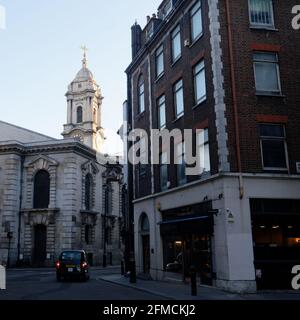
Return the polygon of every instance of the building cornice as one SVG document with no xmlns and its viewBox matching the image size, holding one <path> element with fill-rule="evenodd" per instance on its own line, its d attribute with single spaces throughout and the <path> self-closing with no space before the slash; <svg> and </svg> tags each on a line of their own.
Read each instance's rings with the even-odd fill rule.
<svg viewBox="0 0 300 320">
<path fill-rule="evenodd" d="M 134 205 L 135 204 L 148 200 L 157 198 L 162 196 L 171 194 L 178 191 L 184 191 L 184 190 L 198 185 L 202 185 L 219 179 L 234 178 L 239 178 L 240 174 L 238 173 L 232 173 L 226 172 L 228 173 L 221 173 L 202 179 L 188 183 L 179 187 L 173 188 L 169 190 L 152 194 L 145 197 L 140 198 L 133 200 Z M 285 180 L 300 181 L 300 175 L 277 174 L 273 174 L 261 173 L 257 174 L 251 173 L 242 173 L 243 178 L 252 179 L 262 179 L 275 180 L 273 179 L 280 180 Z"/>
<path fill-rule="evenodd" d="M 89 158 L 96 159 L 96 151 L 78 142 L 74 141 L 65 141 L 61 140 L 63 141 L 59 141 L 53 142 L 51 141 L 42 143 L 40 142 L 29 144 L 24 144 L 18 141 L 14 141 L 8 142 L 4 144 L 0 144 L 0 154 L 16 153 L 26 155 L 30 155 L 35 154 L 56 152 L 60 153 L 69 152 L 74 152 L 81 155 L 88 156 Z"/>
</svg>

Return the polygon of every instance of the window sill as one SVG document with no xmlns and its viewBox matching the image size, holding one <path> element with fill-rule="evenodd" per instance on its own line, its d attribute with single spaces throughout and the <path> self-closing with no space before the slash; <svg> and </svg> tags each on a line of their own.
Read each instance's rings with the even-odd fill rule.
<svg viewBox="0 0 300 320">
<path fill-rule="evenodd" d="M 155 82 L 156 83 L 157 83 L 164 77 L 165 73 L 163 71 L 161 74 L 156 77 Z"/>
<path fill-rule="evenodd" d="M 289 171 L 288 168 L 273 168 L 265 167 L 263 168 L 264 172 L 269 172 L 276 173 L 280 174 L 284 172 L 285 173 Z"/>
<path fill-rule="evenodd" d="M 256 96 L 261 97 L 271 97 L 286 98 L 284 97 L 286 96 L 281 93 L 278 94 L 274 93 L 260 92 L 256 92 Z"/>
<path fill-rule="evenodd" d="M 250 25 L 250 29 L 255 30 L 269 31 L 278 32 L 279 30 L 274 27 L 263 26 L 259 25 Z"/>
<path fill-rule="evenodd" d="M 143 112 L 136 115 L 135 119 L 138 120 L 139 120 L 145 116 L 145 111 L 143 111 Z"/>
<path fill-rule="evenodd" d="M 174 121 L 173 119 L 172 123 L 176 123 L 178 121 L 183 118 L 184 114 L 183 112 L 182 114 L 178 115 L 178 116 Z"/>
<path fill-rule="evenodd" d="M 201 106 L 205 101 L 206 103 L 207 97 L 206 96 L 203 98 L 194 106 L 191 108 L 194 110 Z"/>
<path fill-rule="evenodd" d="M 197 36 L 194 40 L 191 40 L 191 44 L 187 47 L 190 48 L 191 48 L 203 37 L 204 33 L 203 32 Z"/>
<path fill-rule="evenodd" d="M 171 63 L 171 67 L 173 68 L 178 62 L 179 61 L 181 60 L 182 56 L 181 54 L 180 56 L 175 59 L 174 62 Z"/>
</svg>

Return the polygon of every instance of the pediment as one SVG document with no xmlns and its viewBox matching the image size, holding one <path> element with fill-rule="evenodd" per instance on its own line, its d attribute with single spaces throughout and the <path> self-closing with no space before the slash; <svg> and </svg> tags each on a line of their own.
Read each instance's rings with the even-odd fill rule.
<svg viewBox="0 0 300 320">
<path fill-rule="evenodd" d="M 96 164 L 91 161 L 89 161 L 85 162 L 82 166 L 82 170 L 88 172 L 92 173 L 93 174 L 97 174 L 99 171 L 98 166 L 97 168 Z"/>
<path fill-rule="evenodd" d="M 29 162 L 25 165 L 26 168 L 30 167 L 34 167 L 39 170 L 43 169 L 47 169 L 52 166 L 58 166 L 58 162 L 55 160 L 47 156 L 43 155 L 40 155 L 36 157 L 31 161 Z"/>
</svg>

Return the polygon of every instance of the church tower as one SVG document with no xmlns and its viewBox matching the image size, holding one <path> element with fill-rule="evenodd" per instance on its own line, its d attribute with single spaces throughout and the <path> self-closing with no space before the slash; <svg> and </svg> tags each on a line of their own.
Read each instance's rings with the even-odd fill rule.
<svg viewBox="0 0 300 320">
<path fill-rule="evenodd" d="M 101 91 L 94 78 L 92 73 L 87 67 L 87 57 L 86 52 L 87 50 L 84 46 L 84 54 L 82 62 L 82 68 L 77 74 L 75 78 L 68 87 L 68 92 L 66 93 L 67 103 L 67 124 L 64 125 L 64 131 L 62 134 L 65 139 L 70 138 L 75 138 L 84 144 L 97 151 L 100 152 L 104 141 L 104 131 L 101 125 L 101 107 L 103 98 L 101 94 Z"/>
</svg>

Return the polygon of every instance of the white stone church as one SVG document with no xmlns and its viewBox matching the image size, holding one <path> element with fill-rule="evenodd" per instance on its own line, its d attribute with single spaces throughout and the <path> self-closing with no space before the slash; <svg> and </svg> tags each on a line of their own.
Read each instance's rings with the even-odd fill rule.
<svg viewBox="0 0 300 320">
<path fill-rule="evenodd" d="M 52 266 L 62 250 L 77 249 L 85 249 L 91 262 L 95 265 L 102 264 L 105 259 L 108 264 L 120 262 L 123 250 L 122 232 L 124 223 L 122 193 L 123 189 L 122 167 L 113 158 L 101 154 L 101 149 L 104 139 L 104 133 L 101 123 L 101 115 L 102 97 L 100 89 L 87 65 L 86 53 L 84 55 L 82 68 L 67 89 L 67 123 L 62 134 L 65 139 L 59 140 L 0 121 L 0 262 L 11 265 Z"/>
</svg>

